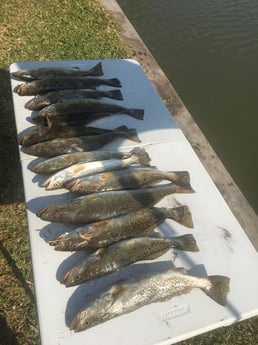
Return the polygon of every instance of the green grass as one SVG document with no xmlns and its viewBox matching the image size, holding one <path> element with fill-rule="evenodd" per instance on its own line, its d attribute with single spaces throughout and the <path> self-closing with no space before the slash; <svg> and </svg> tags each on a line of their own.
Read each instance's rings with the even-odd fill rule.
<svg viewBox="0 0 258 345">
<path fill-rule="evenodd" d="M 119 37 L 112 22 L 102 10 L 96 0 L 83 0 L 79 1 L 63 0 L 41 1 L 29 0 L 2 0 L 0 15 L 0 142 L 0 151 L 2 163 L 0 167 L 0 301 L 0 345 L 34 345 L 39 344 L 39 334 L 36 311 L 27 225 L 21 172 L 19 160 L 8 70 L 10 64 L 15 61 L 75 59 L 88 59 L 121 58 L 129 57 L 129 50 L 120 43 Z M 179 344 L 182 345 L 239 345 L 246 344 L 251 345 L 258 344 L 258 326 L 257 317 L 249 320 L 196 337 Z"/>
</svg>

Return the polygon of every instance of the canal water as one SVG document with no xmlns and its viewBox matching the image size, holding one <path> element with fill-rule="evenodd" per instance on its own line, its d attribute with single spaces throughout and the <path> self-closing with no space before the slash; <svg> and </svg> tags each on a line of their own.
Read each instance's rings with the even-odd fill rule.
<svg viewBox="0 0 258 345">
<path fill-rule="evenodd" d="M 252 0 L 118 0 L 119 4 L 177 91 L 186 106 L 214 149 L 253 208 L 258 214 L 258 64 L 258 0 Z"/>
</svg>

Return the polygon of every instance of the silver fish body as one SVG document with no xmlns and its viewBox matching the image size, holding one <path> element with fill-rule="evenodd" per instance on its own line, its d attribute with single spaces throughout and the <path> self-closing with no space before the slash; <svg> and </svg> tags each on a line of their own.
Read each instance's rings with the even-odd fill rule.
<svg viewBox="0 0 258 345">
<path fill-rule="evenodd" d="M 30 110 L 40 110 L 49 105 L 56 103 L 63 103 L 69 101 L 73 99 L 96 98 L 109 98 L 119 100 L 123 100 L 122 94 L 120 90 L 110 90 L 106 91 L 102 90 L 86 89 L 70 89 L 66 90 L 63 90 L 50 92 L 44 95 L 36 97 L 28 102 L 25 107 Z"/>
<path fill-rule="evenodd" d="M 49 241 L 50 245 L 55 246 L 55 250 L 64 251 L 75 251 L 89 249 L 95 249 L 109 245 L 120 240 L 133 237 L 146 235 L 163 223 L 167 219 L 171 219 L 179 223 L 184 226 L 192 228 L 193 226 L 192 217 L 188 207 L 186 205 L 174 208 L 157 208 L 157 207 L 141 209 L 135 212 L 124 215 L 101 221 L 82 226 L 70 232 L 63 234 L 56 239 Z M 180 237 L 177 242 L 179 246 L 179 240 L 184 240 L 184 245 L 180 247 L 186 250 L 197 251 L 198 249 L 193 238 L 187 237 Z"/>
<path fill-rule="evenodd" d="M 152 260 L 166 253 L 172 246 L 170 240 L 157 238 L 145 237 L 139 237 L 137 238 L 133 238 L 120 241 L 105 248 L 102 248 L 84 259 L 78 264 L 65 274 L 61 281 L 61 283 L 68 287 L 78 285 L 83 283 L 103 276 L 117 271 L 131 264 L 141 260 Z"/>
<path fill-rule="evenodd" d="M 161 273 L 146 274 L 137 279 L 129 279 L 119 283 L 115 284 L 101 293 L 95 296 L 87 305 L 81 309 L 72 321 L 70 325 L 70 329 L 76 332 L 82 331 L 119 316 L 133 311 L 146 305 L 153 303 L 167 301 L 176 296 L 185 294 L 196 288 L 201 289 L 203 292 L 217 303 L 226 307 L 230 281 L 229 277 L 218 275 L 199 277 L 188 275 L 184 269 L 180 268 L 178 269 L 170 269 Z"/>
<path fill-rule="evenodd" d="M 56 77 L 48 78 L 26 82 L 15 87 L 14 92 L 21 96 L 34 96 L 38 94 L 44 94 L 48 92 L 61 90 L 72 89 L 83 89 L 94 88 L 101 85 L 105 85 L 115 87 L 121 87 L 120 81 L 116 78 L 108 79 L 89 77 L 70 77 L 64 76 L 66 77 Z"/>
<path fill-rule="evenodd" d="M 94 150 L 96 151 L 79 152 L 69 153 L 46 159 L 43 161 L 33 166 L 32 171 L 39 174 L 52 174 L 74 164 L 81 162 L 90 162 L 102 160 L 113 159 L 122 159 L 127 158 L 132 154 L 129 152 L 124 152 L 116 150 L 109 151 L 101 150 Z"/>
<path fill-rule="evenodd" d="M 77 152 L 88 151 L 95 150 L 114 140 L 119 137 L 123 137 L 133 141 L 140 142 L 135 129 L 128 129 L 126 126 L 122 126 L 115 129 L 114 131 L 96 135 L 85 136 L 68 138 L 58 138 L 44 142 L 37 143 L 29 146 L 25 148 L 25 153 L 40 157 L 52 157 L 68 153 Z"/>
<path fill-rule="evenodd" d="M 163 180 L 166 180 L 177 183 L 179 185 L 185 186 L 189 187 L 190 181 L 189 173 L 185 171 L 179 172 L 164 172 L 154 168 L 142 167 L 135 166 L 137 167 L 128 167 L 128 168 L 116 171 L 109 171 L 105 173 L 101 173 L 81 178 L 65 185 L 71 192 L 76 192 L 81 194 L 85 194 L 100 191 L 116 190 L 137 188 L 140 187 L 144 187 L 159 183 Z"/>
<path fill-rule="evenodd" d="M 138 148 L 133 149 L 130 157 L 123 159 L 112 159 L 100 161 L 90 162 L 85 163 L 81 162 L 73 165 L 56 173 L 49 178 L 44 184 L 47 190 L 52 190 L 62 188 L 67 183 L 82 176 L 86 176 L 100 172 L 118 169 L 120 169 L 128 166 L 134 164 L 150 165 L 150 158 L 146 151 L 142 148 Z"/>
<path fill-rule="evenodd" d="M 192 187 L 187 189 L 173 183 L 165 185 L 161 185 L 153 187 L 128 190 L 114 191 L 110 191 L 85 195 L 74 199 L 68 202 L 53 204 L 43 208 L 37 213 L 37 216 L 46 221 L 61 223 L 89 223 L 136 211 L 143 208 L 152 206 L 168 195 L 175 193 L 193 193 Z"/>
<path fill-rule="evenodd" d="M 102 76 L 103 74 L 102 63 L 100 62 L 91 68 L 87 70 L 82 70 L 78 67 L 46 67 L 34 69 L 20 70 L 12 73 L 13 76 L 17 79 L 28 82 L 30 81 L 44 79 L 49 77 L 54 78 L 62 76 L 81 76 L 79 77 L 88 76 Z"/>
</svg>

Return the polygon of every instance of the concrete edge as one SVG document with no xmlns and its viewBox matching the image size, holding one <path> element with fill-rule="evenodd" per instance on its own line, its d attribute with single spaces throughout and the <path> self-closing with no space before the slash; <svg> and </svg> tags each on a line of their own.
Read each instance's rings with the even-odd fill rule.
<svg viewBox="0 0 258 345">
<path fill-rule="evenodd" d="M 174 88 L 128 19 L 120 7 L 115 0 L 99 0 L 102 6 L 112 19 L 120 35 L 121 42 L 129 48 L 133 58 L 140 63 L 147 76 L 153 84 L 162 99 L 166 100 L 166 105 L 175 118 L 177 123 L 192 146 L 202 163 L 214 182 L 228 205 L 256 249 L 258 252 L 258 217 L 234 181 L 198 126 L 185 106 Z"/>
</svg>

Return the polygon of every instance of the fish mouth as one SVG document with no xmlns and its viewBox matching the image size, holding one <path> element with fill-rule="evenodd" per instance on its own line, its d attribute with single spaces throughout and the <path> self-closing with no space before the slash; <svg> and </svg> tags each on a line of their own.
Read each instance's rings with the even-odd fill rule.
<svg viewBox="0 0 258 345">
<path fill-rule="evenodd" d="M 25 137 L 22 137 L 18 139 L 18 144 L 22 146 L 23 146 L 24 138 Z"/>
<path fill-rule="evenodd" d="M 78 180 L 72 180 L 70 181 L 65 184 L 65 188 L 70 189 L 68 190 L 74 191 L 72 189 L 78 184 Z"/>
<path fill-rule="evenodd" d="M 50 185 L 50 179 L 48 179 L 41 185 L 44 187 L 46 187 L 44 188 L 48 190 Z"/>
<path fill-rule="evenodd" d="M 47 210 L 47 207 L 45 207 L 43 208 L 36 213 L 36 216 L 40 218 L 42 218 L 42 217 Z"/>
<path fill-rule="evenodd" d="M 71 287 L 79 284 L 77 284 L 77 283 L 72 280 L 70 280 L 72 276 L 76 273 L 77 269 L 75 268 L 72 269 L 65 274 L 60 281 L 60 283 L 65 285 L 67 287 Z"/>
</svg>

